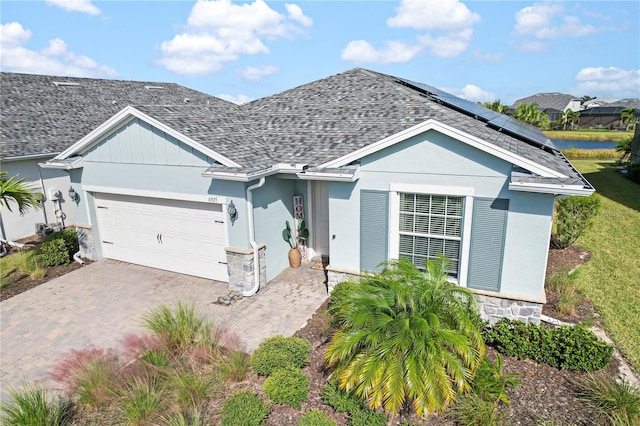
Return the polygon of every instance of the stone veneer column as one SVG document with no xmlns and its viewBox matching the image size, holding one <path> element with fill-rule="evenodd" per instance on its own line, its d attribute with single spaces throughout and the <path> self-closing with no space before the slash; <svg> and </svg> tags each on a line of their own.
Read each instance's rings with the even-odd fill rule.
<svg viewBox="0 0 640 426">
<path fill-rule="evenodd" d="M 523 301 L 509 298 L 505 298 L 480 294 L 474 294 L 478 304 L 478 310 L 480 315 L 483 320 L 488 321 L 492 325 L 502 318 L 508 318 L 514 320 L 519 320 L 528 323 L 539 324 L 543 303 Z M 328 279 L 327 284 L 329 295 L 338 283 L 348 281 L 357 281 L 364 275 L 360 273 L 340 270 L 329 265 L 327 268 Z"/>
<path fill-rule="evenodd" d="M 247 250 L 228 247 L 225 248 L 227 261 L 227 267 L 229 279 L 229 290 L 240 293 L 252 289 L 254 285 L 254 261 L 252 248 Z M 260 287 L 266 285 L 266 269 L 265 258 L 266 244 L 260 244 L 258 248 L 259 252 L 260 276 Z"/>
<path fill-rule="evenodd" d="M 95 248 L 94 236 L 91 227 L 81 226 L 76 226 L 76 232 L 78 240 L 79 246 L 80 256 L 83 258 L 88 259 L 93 261 L 97 260 Z"/>
</svg>

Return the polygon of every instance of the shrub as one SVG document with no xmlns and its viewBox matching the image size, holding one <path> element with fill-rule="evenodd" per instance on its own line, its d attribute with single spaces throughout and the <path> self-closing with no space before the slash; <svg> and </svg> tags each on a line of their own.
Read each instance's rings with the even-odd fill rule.
<svg viewBox="0 0 640 426">
<path fill-rule="evenodd" d="M 432 412 L 441 412 L 454 400 L 456 395 L 469 391 L 473 375 L 484 355 L 484 341 L 475 320 L 474 296 L 468 290 L 449 282 L 447 273 L 448 261 L 442 257 L 436 261 L 427 261 L 424 273 L 406 259 L 387 264 L 381 273 L 361 278 L 359 287 L 352 292 L 347 293 L 334 312 L 333 324 L 338 326 L 325 353 L 325 361 L 339 379 L 338 386 L 348 392 L 352 392 L 365 400 L 373 410 L 383 407 L 386 412 L 395 415 L 406 404 L 411 404 L 419 417 Z"/>
<path fill-rule="evenodd" d="M 178 302 L 174 310 L 163 304 L 143 316 L 143 325 L 162 339 L 170 350 L 184 349 L 195 346 L 212 346 L 217 345 L 213 338 L 213 324 L 205 319 L 206 317 L 197 313 L 194 304 L 185 304 Z"/>
<path fill-rule="evenodd" d="M 599 341 L 593 333 L 581 326 L 570 327 L 564 326 L 558 328 L 548 329 L 538 325 L 531 324 L 527 325 L 522 322 L 503 319 L 490 328 L 484 330 L 485 342 L 503 354 L 521 359 L 531 359 L 540 363 L 545 363 L 557 368 L 579 371 L 595 371 L 603 368 L 610 362 L 613 351 L 613 347 Z"/>
<path fill-rule="evenodd" d="M 221 361 L 219 367 L 223 380 L 227 380 L 236 382 L 244 380 L 249 370 L 249 356 L 241 350 L 233 350 L 225 355 Z"/>
<path fill-rule="evenodd" d="M 571 246 L 578 238 L 592 223 L 592 219 L 597 215 L 600 208 L 600 199 L 597 194 L 593 194 L 589 197 L 575 196 L 559 199 L 556 203 L 555 232 L 552 236 L 552 245 L 557 248 L 562 249 Z"/>
<path fill-rule="evenodd" d="M 505 414 L 498 407 L 496 403 L 485 400 L 479 394 L 471 393 L 460 397 L 447 413 L 447 416 L 454 420 L 456 424 L 468 426 L 495 426 L 500 424 Z"/>
<path fill-rule="evenodd" d="M 505 374 L 503 371 L 503 358 L 497 353 L 496 362 L 492 362 L 489 358 L 485 357 L 476 372 L 472 386 L 472 392 L 484 400 L 493 403 L 501 402 L 507 405 L 510 403 L 507 392 L 507 388 L 516 386 L 520 383 L 519 379 L 520 375 L 516 373 L 509 373 Z"/>
<path fill-rule="evenodd" d="M 263 389 L 272 401 L 279 404 L 286 404 L 298 409 L 302 408 L 300 403 L 307 400 L 309 392 L 309 379 L 302 371 L 293 367 L 285 367 L 274 372 L 264 381 Z"/>
<path fill-rule="evenodd" d="M 251 366 L 258 375 L 269 376 L 275 371 L 289 366 L 297 368 L 303 368 L 309 361 L 309 356 L 311 349 L 311 343 L 305 339 L 294 337 L 285 337 L 280 335 L 276 335 L 262 341 L 252 355 L 250 360 Z"/>
<path fill-rule="evenodd" d="M 69 264 L 75 253 L 79 250 L 79 246 L 76 231 L 72 229 L 64 230 L 63 231 L 55 232 L 46 237 L 40 246 L 39 249 L 40 256 L 44 264 L 48 266 L 53 266 L 65 264 Z"/>
<path fill-rule="evenodd" d="M 601 415 L 605 416 L 612 425 L 627 425 L 640 424 L 640 386 L 632 386 L 626 382 L 619 383 L 615 378 L 606 376 L 602 374 L 588 375 L 580 384 L 579 398 Z"/>
<path fill-rule="evenodd" d="M 39 249 L 40 253 L 40 257 L 42 261 L 46 266 L 67 265 L 70 263 L 70 256 L 63 240 L 61 239 L 57 239 L 42 243 Z"/>
<path fill-rule="evenodd" d="M 359 399 L 355 396 L 347 393 L 341 390 L 333 383 L 329 383 L 321 390 L 320 395 L 323 402 L 331 407 L 338 412 L 344 412 L 348 414 L 349 418 L 349 426 L 382 426 L 386 425 L 387 417 L 382 413 L 377 413 L 371 410 Z"/>
<path fill-rule="evenodd" d="M 256 394 L 247 390 L 242 390 L 236 392 L 224 402 L 221 411 L 222 417 L 221 426 L 259 426 L 265 422 L 270 412 L 270 407 Z"/>
<path fill-rule="evenodd" d="M 38 385 L 33 386 L 24 386 L 21 390 L 11 389 L 8 392 L 10 397 L 10 401 L 3 401 L 1 407 L 2 415 L 0 418 L 3 424 L 12 425 L 34 426 L 39 425 L 55 426 L 68 424 L 74 413 L 74 408 L 71 401 L 63 399 L 50 397 L 45 388 Z"/>
<path fill-rule="evenodd" d="M 298 426 L 337 426 L 337 422 L 329 418 L 327 414 L 317 409 L 314 409 L 301 416 L 297 423 Z"/>
</svg>

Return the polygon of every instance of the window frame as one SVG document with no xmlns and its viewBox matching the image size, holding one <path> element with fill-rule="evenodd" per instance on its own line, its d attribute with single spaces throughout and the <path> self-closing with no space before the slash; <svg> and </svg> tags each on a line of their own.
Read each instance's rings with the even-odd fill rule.
<svg viewBox="0 0 640 426">
<path fill-rule="evenodd" d="M 397 260 L 399 257 L 399 249 L 400 233 L 399 229 L 400 213 L 400 193 L 425 195 L 448 196 L 463 197 L 463 205 L 461 235 L 461 245 L 457 279 L 451 278 L 451 281 L 456 283 L 461 286 L 467 287 L 468 274 L 470 254 L 471 230 L 473 213 L 473 200 L 475 193 L 474 188 L 470 187 L 443 186 L 433 185 L 390 183 L 389 188 L 389 218 L 388 241 L 389 259 Z"/>
</svg>

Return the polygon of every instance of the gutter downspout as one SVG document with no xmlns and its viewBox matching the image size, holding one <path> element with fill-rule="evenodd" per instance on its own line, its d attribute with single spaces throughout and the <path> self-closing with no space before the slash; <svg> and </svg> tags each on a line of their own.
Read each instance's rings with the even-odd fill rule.
<svg viewBox="0 0 640 426">
<path fill-rule="evenodd" d="M 244 297 L 249 297 L 255 295 L 258 291 L 260 287 L 260 274 L 259 253 L 258 246 L 255 240 L 254 218 L 253 211 L 253 202 L 252 191 L 264 185 L 265 181 L 265 177 L 261 177 L 258 183 L 257 183 L 246 188 L 247 202 L 247 212 L 249 231 L 250 244 L 253 250 L 254 268 L 254 286 L 249 290 L 242 293 Z"/>
</svg>

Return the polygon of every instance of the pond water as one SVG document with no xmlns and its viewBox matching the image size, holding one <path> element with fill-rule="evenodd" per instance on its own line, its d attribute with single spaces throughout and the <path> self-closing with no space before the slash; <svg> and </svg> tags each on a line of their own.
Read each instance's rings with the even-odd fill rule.
<svg viewBox="0 0 640 426">
<path fill-rule="evenodd" d="M 570 148 L 585 149 L 615 149 L 618 142 L 604 141 L 575 140 L 567 139 L 551 139 L 555 146 L 562 150 Z"/>
</svg>

